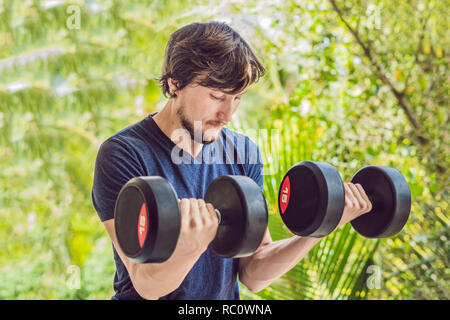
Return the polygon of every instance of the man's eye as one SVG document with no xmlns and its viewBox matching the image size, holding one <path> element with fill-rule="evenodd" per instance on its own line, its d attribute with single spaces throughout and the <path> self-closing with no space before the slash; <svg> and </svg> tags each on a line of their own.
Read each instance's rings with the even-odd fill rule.
<svg viewBox="0 0 450 320">
<path fill-rule="evenodd" d="M 215 95 L 211 95 L 212 98 L 218 100 L 222 100 L 222 98 L 214 96 Z"/>
<path fill-rule="evenodd" d="M 223 99 L 224 101 L 224 97 L 217 97 L 213 95 L 210 95 L 211 97 L 212 98 L 216 100 L 222 101 Z M 237 100 L 241 100 L 242 97 L 236 97 Z"/>
</svg>

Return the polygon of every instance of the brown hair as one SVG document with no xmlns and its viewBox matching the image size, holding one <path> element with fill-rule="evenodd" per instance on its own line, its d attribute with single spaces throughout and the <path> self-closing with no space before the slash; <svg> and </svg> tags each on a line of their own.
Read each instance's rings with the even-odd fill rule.
<svg viewBox="0 0 450 320">
<path fill-rule="evenodd" d="M 265 73 L 265 69 L 256 57 L 249 45 L 241 36 L 225 23 L 214 21 L 203 23 L 193 23 L 180 28 L 171 35 L 166 47 L 163 68 L 161 77 L 156 79 L 160 83 L 164 96 L 176 97 L 176 94 L 170 91 L 167 79 L 172 78 L 177 84 L 177 88 L 181 90 L 193 81 L 197 84 L 207 87 L 221 90 L 229 94 L 236 94 L 249 85 L 258 81 Z"/>
</svg>

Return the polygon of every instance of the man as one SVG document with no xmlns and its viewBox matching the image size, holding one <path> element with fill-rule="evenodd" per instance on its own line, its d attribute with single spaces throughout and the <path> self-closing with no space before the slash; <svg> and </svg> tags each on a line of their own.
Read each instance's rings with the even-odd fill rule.
<svg viewBox="0 0 450 320">
<path fill-rule="evenodd" d="M 114 279 L 115 299 L 239 299 L 239 286 L 236 278 L 251 291 L 256 292 L 266 287 L 296 265 L 320 239 L 296 236 L 284 240 L 273 242 L 268 229 L 260 246 L 253 255 L 243 258 L 220 258 L 207 248 L 216 234 L 218 223 L 213 207 L 202 200 L 208 186 L 218 176 L 231 174 L 249 176 L 263 189 L 263 165 L 258 147 L 249 138 L 223 127 L 231 121 L 247 88 L 264 75 L 265 71 L 246 42 L 225 23 L 214 22 L 196 23 L 183 27 L 172 34 L 166 48 L 163 73 L 159 80 L 165 96 L 169 95 L 170 99 L 162 110 L 118 132 L 103 143 L 97 155 L 92 194 L 93 204 L 112 241 L 116 270 Z M 174 252 L 168 260 L 162 263 L 137 264 L 128 259 L 118 245 L 114 227 L 114 204 L 121 187 L 134 176 L 162 175 L 173 185 L 180 199 L 181 221 L 180 235 Z M 346 206 L 340 226 L 366 212 L 370 211 L 370 203 L 361 186 L 349 183 L 344 185 Z M 206 155 L 213 156 L 214 161 L 202 161 Z"/>
</svg>

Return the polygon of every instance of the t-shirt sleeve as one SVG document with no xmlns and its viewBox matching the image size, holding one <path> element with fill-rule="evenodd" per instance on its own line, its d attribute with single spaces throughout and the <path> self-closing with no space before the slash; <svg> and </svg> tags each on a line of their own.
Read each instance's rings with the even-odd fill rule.
<svg viewBox="0 0 450 320">
<path fill-rule="evenodd" d="M 247 175 L 255 181 L 260 187 L 263 191 L 264 179 L 264 167 L 260 150 L 256 143 L 249 139 L 247 144 L 248 148 L 246 153 L 248 156 L 246 163 L 247 169 Z"/>
<path fill-rule="evenodd" d="M 122 142 L 113 140 L 106 140 L 100 147 L 97 155 L 94 174 L 93 185 L 91 194 L 93 205 L 98 215 L 102 222 L 109 220 L 114 218 L 114 208 L 117 197 L 123 185 L 128 182 L 131 178 L 143 175 L 141 167 L 136 157 Z"/>
</svg>

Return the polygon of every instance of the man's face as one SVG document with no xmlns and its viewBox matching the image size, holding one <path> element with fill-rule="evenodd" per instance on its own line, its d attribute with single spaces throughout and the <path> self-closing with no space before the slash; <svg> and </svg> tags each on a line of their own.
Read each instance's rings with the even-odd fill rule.
<svg viewBox="0 0 450 320">
<path fill-rule="evenodd" d="M 199 143 L 208 144 L 214 142 L 218 137 L 223 126 L 231 121 L 233 115 L 236 111 L 242 97 L 248 89 L 246 88 L 239 93 L 234 95 L 227 94 L 215 89 L 214 89 L 195 84 L 186 86 L 182 91 L 177 91 L 177 113 L 183 126 L 190 134 L 192 139 Z"/>
</svg>

